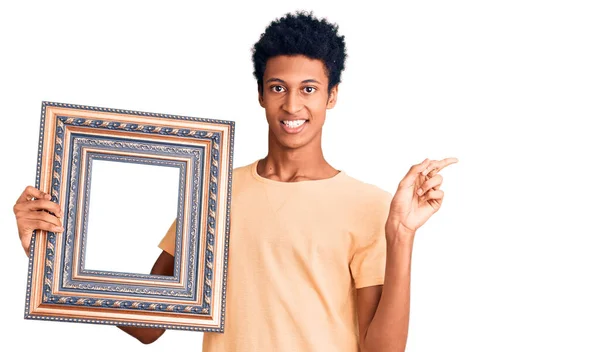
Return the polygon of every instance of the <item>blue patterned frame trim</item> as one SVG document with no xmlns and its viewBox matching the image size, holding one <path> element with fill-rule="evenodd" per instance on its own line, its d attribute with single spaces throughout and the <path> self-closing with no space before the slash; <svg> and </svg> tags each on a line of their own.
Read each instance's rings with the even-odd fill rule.
<svg viewBox="0 0 600 352">
<path fill-rule="evenodd" d="M 88 230 L 88 217 L 91 197 L 90 194 L 92 181 L 93 165 L 95 160 L 119 162 L 131 164 L 150 165 L 177 168 L 179 172 L 178 203 L 177 214 L 177 218 L 181 218 L 183 211 L 186 174 L 186 162 L 181 161 L 163 160 L 137 156 L 127 156 L 94 152 L 87 152 L 87 156 L 85 161 L 86 177 L 84 188 L 84 217 L 83 230 L 81 236 L 81 246 L 79 252 L 79 273 L 88 276 L 111 276 L 121 278 L 149 278 L 161 281 L 178 281 L 180 276 L 180 268 L 178 258 L 181 254 L 181 244 L 175 244 L 175 259 L 174 276 L 164 276 L 141 273 L 132 273 L 90 269 L 85 269 L 86 247 Z M 178 221 L 177 228 L 177 234 L 181 233 L 182 224 Z M 79 144 L 80 156 L 83 146 Z M 178 242 L 181 236 L 177 235 L 176 239 Z M 71 258 L 71 263 L 75 259 Z M 68 278 L 73 277 L 70 274 Z"/>
<path fill-rule="evenodd" d="M 78 134 L 73 133 L 71 138 L 73 147 L 71 157 L 72 162 L 71 169 L 68 173 L 70 175 L 71 185 L 68 190 L 67 197 L 73 204 L 77 198 L 78 180 L 72 176 L 80 167 L 81 157 L 83 148 L 88 147 L 94 147 L 94 149 L 111 147 L 106 151 L 121 151 L 134 152 L 137 150 L 144 150 L 145 153 L 151 153 L 155 155 L 166 155 L 160 150 L 177 151 L 175 155 L 190 158 L 192 165 L 192 178 L 198 178 L 203 169 L 202 164 L 202 160 L 203 152 L 202 148 L 179 148 L 157 143 L 135 142 L 120 141 L 117 139 L 109 138 L 101 139 L 81 136 Z M 90 156 L 98 156 L 97 158 L 114 160 L 118 158 L 122 160 L 130 158 L 128 162 L 136 162 L 148 164 L 159 164 L 174 165 L 179 164 L 180 171 L 179 194 L 179 204 L 177 214 L 179 219 L 183 214 L 183 207 L 186 172 L 182 162 L 153 159 L 145 161 L 143 158 L 118 156 L 113 154 L 107 155 L 98 154 L 94 152 L 88 152 L 88 156 L 87 165 L 90 165 Z M 106 275 L 115 275 L 128 278 L 133 277 L 147 278 L 151 275 L 135 274 L 112 274 L 108 272 L 97 272 Z M 198 202 L 200 197 L 199 193 L 202 186 L 202 180 L 200 183 L 194 185 L 193 194 L 193 202 Z M 91 174 L 89 166 L 87 166 L 87 183 L 84 187 L 85 193 L 84 198 L 89 200 L 89 181 Z M 176 256 L 176 263 L 181 251 L 180 244 L 176 244 L 175 248 Z M 174 280 L 179 277 L 179 268 L 175 267 L 175 278 L 171 277 L 162 280 Z M 87 271 L 80 264 L 79 273 L 96 273 L 93 271 Z M 178 234 L 181 233 L 181 224 L 179 224 Z M 68 229 L 65 233 L 72 234 Z M 88 207 L 87 201 L 83 204 Z M 70 190 L 75 190 L 72 194 Z"/>
<path fill-rule="evenodd" d="M 203 148 L 184 148 L 157 143 L 153 144 L 138 142 L 129 142 L 110 139 L 102 139 L 86 137 L 73 133 L 71 137 L 73 147 L 71 151 L 71 169 L 68 173 L 71 184 L 68 188 L 66 198 L 69 203 L 69 220 L 66 224 L 63 242 L 65 250 L 61 260 L 62 271 L 59 277 L 61 284 L 61 289 L 82 292 L 104 291 L 105 292 L 135 294 L 150 296 L 157 295 L 166 297 L 187 297 L 191 300 L 195 299 L 195 291 L 198 271 L 195 266 L 196 260 L 189 261 L 188 272 L 195 274 L 188 277 L 183 289 L 163 288 L 159 286 L 129 285 L 108 285 L 90 280 L 82 281 L 72 280 L 73 274 L 71 265 L 74 261 L 74 254 L 73 247 L 75 226 L 74 221 L 79 190 L 79 180 L 76 176 L 80 167 L 82 151 L 85 147 L 103 148 L 112 147 L 106 151 L 113 151 L 116 144 L 119 150 L 130 152 L 142 148 L 145 152 L 153 152 L 157 155 L 165 155 L 165 150 L 191 159 L 192 178 L 194 182 L 192 189 L 192 204 L 199 204 L 202 185 L 202 181 L 198 182 L 203 170 Z M 120 274 L 98 271 L 81 271 L 82 262 L 80 262 L 80 274 L 90 273 L 99 276 L 114 276 L 122 278 L 145 278 L 156 277 L 160 281 L 175 281 L 179 276 L 179 272 L 175 277 L 155 276 L 140 274 Z M 192 231 L 188 237 L 187 247 L 192 248 L 192 259 L 196 254 L 199 239 L 194 231 L 199 221 L 199 215 L 190 217 Z M 185 174 L 182 170 L 180 174 L 180 185 L 178 219 L 182 217 L 183 198 Z M 96 155 L 104 159 L 119 159 L 123 160 L 131 157 L 126 157 L 113 155 L 107 156 L 91 152 L 87 156 L 88 161 Z M 84 187 L 84 211 L 87 215 L 89 193 L 89 185 Z M 178 267 L 178 258 L 181 252 L 180 235 L 178 235 L 175 251 L 175 259 Z M 153 160 L 144 162 L 152 164 L 171 164 L 183 162 Z M 80 249 L 80 259 L 84 248 L 86 230 L 82 234 L 82 245 Z M 91 174 L 88 166 L 86 176 L 88 184 Z M 201 211 L 201 204 L 198 208 L 198 215 Z M 52 281 L 52 275 L 48 278 Z"/>
<path fill-rule="evenodd" d="M 199 220 L 200 208 L 199 196 L 201 185 L 197 182 L 200 177 L 195 177 L 192 193 L 195 200 L 191 203 L 192 214 L 199 214 L 192 216 L 190 240 L 188 278 L 183 289 L 166 288 L 130 285 L 109 285 L 97 282 L 85 282 L 70 280 L 72 273 L 71 263 L 75 254 L 73 250 L 74 223 L 77 211 L 76 203 L 79 198 L 79 172 L 81 160 L 81 152 L 84 146 L 91 147 L 111 147 L 126 151 L 139 150 L 159 152 L 159 147 L 148 143 L 130 142 L 115 142 L 108 138 L 92 138 L 76 133 L 72 133 L 69 178 L 66 199 L 68 206 L 67 220 L 65 224 L 64 251 L 61 260 L 63 266 L 61 288 L 65 291 L 71 291 L 85 293 L 93 292 L 97 294 L 101 291 L 116 294 L 136 294 L 142 297 L 157 296 L 167 298 L 175 297 L 192 301 L 195 299 L 195 282 L 198 274 L 195 258 L 198 250 L 197 225 Z M 46 279 L 49 284 L 44 296 L 44 301 L 48 304 L 85 304 L 94 305 L 104 299 L 75 299 L 76 297 L 50 294 L 53 280 L 53 260 L 46 260 Z M 194 157 L 194 152 L 199 153 L 192 148 L 184 148 L 173 146 L 165 146 L 162 150 L 181 156 L 185 155 L 192 156 L 194 167 L 194 176 L 201 175 L 202 171 L 200 160 L 200 155 Z M 207 291 L 205 283 L 203 294 L 207 297 L 202 306 L 182 306 L 180 311 L 196 314 L 200 312 L 210 315 L 210 287 Z M 120 307 L 126 308 L 133 307 L 140 309 L 161 310 L 162 306 L 153 304 L 149 302 L 136 302 L 129 300 L 122 300 Z M 64 124 L 72 121 L 76 123 L 83 120 L 58 116 L 57 133 L 57 141 L 63 141 L 59 144 L 64 145 Z M 61 171 L 53 173 L 53 188 L 60 189 L 61 177 Z M 60 163 L 55 160 L 54 168 L 59 169 Z M 181 249 L 176 247 L 176 253 L 180 253 Z M 48 259 L 53 259 L 49 252 Z M 164 309 L 171 309 L 166 304 Z M 49 246 L 52 240 L 48 237 Z"/>
<path fill-rule="evenodd" d="M 33 235 L 30 250 L 30 258 L 28 274 L 28 286 L 26 300 L 25 318 L 32 319 L 64 321 L 165 328 L 214 332 L 224 332 L 227 273 L 230 224 L 231 194 L 235 123 L 230 121 L 200 118 L 126 110 L 48 102 L 42 102 L 42 109 L 36 177 L 36 187 L 40 188 L 41 165 L 42 161 L 46 107 L 57 107 L 153 117 L 213 123 L 229 126 L 228 152 L 226 209 L 225 220 L 222 285 L 221 312 L 219 328 L 208 328 L 185 325 L 180 326 L 173 324 L 155 324 L 112 321 L 108 319 L 88 319 L 34 315 L 29 313 L 30 305 L 33 265 L 33 256 L 36 246 L 36 231 Z M 221 142 L 221 133 L 146 125 L 103 121 L 80 118 L 59 118 L 58 123 L 67 124 L 71 123 L 75 126 L 87 126 L 98 128 L 167 135 L 173 135 L 186 138 L 207 139 L 211 140 L 210 157 L 210 179 L 208 204 L 207 235 L 207 243 L 205 257 L 207 267 L 204 284 L 205 288 L 205 301 L 202 307 L 202 313 L 211 313 L 210 298 L 212 294 L 209 284 L 212 279 L 213 254 L 211 249 L 214 245 L 216 202 L 218 195 L 218 188 L 216 184 L 219 173 L 219 146 Z M 97 301 L 93 303 L 91 299 L 84 297 L 64 297 L 59 300 L 67 304 L 112 307 L 117 306 L 128 309 L 140 309 L 172 311 L 176 312 L 180 310 L 188 312 L 200 307 L 191 307 L 171 306 L 153 303 L 149 305 L 143 302 L 123 302 L 108 299 L 104 302 Z M 60 184 L 56 177 L 61 171 L 63 144 L 57 141 L 54 152 L 53 175 L 50 194 L 53 201 L 58 202 Z M 52 260 L 54 255 L 56 235 L 52 232 L 48 232 L 46 263 Z M 48 275 L 44 280 L 44 291 L 48 290 Z M 193 212 L 198 213 L 197 207 Z"/>
</svg>

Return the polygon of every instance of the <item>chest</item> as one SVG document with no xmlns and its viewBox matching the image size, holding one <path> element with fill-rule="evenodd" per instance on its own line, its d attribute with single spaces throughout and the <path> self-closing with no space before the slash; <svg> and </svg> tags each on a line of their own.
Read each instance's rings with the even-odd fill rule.
<svg viewBox="0 0 600 352">
<path fill-rule="evenodd" d="M 352 216 L 332 198 L 316 193 L 280 193 L 263 190 L 237 196 L 232 199 L 230 243 L 230 250 L 244 259 L 261 262 L 273 260 L 275 264 L 293 259 L 305 263 L 317 265 L 325 264 L 347 266 L 351 257 L 352 235 L 350 220 Z"/>
</svg>

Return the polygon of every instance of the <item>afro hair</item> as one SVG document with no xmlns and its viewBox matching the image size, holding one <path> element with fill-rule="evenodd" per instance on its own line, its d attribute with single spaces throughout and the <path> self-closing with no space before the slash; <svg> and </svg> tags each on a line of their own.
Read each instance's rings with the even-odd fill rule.
<svg viewBox="0 0 600 352">
<path fill-rule="evenodd" d="M 344 36 L 338 34 L 338 25 L 330 23 L 325 19 L 318 19 L 314 17 L 312 12 L 299 11 L 294 14 L 289 13 L 282 17 L 271 22 L 252 49 L 252 57 L 254 68 L 254 75 L 257 80 L 259 90 L 262 92 L 263 82 L 263 77 L 268 59 L 282 55 L 302 55 L 314 59 L 322 60 L 328 76 L 328 92 L 341 81 L 341 73 L 345 67 L 345 61 L 347 56 Z"/>
</svg>

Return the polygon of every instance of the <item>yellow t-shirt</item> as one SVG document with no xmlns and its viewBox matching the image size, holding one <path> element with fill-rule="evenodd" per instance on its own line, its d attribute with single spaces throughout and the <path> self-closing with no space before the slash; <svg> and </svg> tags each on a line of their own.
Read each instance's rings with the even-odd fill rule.
<svg viewBox="0 0 600 352">
<path fill-rule="evenodd" d="M 331 178 L 322 180 L 293 182 L 278 182 L 261 177 L 256 171 L 257 162 L 234 170 L 232 181 L 231 216 L 225 321 L 224 333 L 204 333 L 203 352 L 312 352 L 351 352 L 359 350 L 356 305 L 356 288 L 384 284 L 386 248 L 384 228 L 392 195 L 376 187 L 357 180 L 342 172 Z M 160 243 L 159 247 L 173 255 L 174 232 L 174 226 Z"/>
</svg>

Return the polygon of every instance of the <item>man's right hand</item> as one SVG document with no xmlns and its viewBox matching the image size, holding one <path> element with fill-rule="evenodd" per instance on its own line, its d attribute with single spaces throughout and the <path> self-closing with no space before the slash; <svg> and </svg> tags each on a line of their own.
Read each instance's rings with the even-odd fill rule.
<svg viewBox="0 0 600 352">
<path fill-rule="evenodd" d="M 63 213 L 58 203 L 52 202 L 49 194 L 43 192 L 32 186 L 27 186 L 19 198 L 13 208 L 16 218 L 19 236 L 23 248 L 28 256 L 29 254 L 29 249 L 32 235 L 34 230 L 43 230 L 53 232 L 60 232 L 64 231 L 61 221 Z"/>
</svg>

